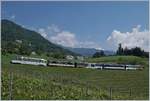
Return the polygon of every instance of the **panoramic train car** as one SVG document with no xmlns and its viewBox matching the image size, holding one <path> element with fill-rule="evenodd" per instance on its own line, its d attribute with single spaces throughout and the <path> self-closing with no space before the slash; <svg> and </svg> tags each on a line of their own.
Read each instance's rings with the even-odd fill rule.
<svg viewBox="0 0 150 101">
<path fill-rule="evenodd" d="M 141 70 L 145 68 L 140 65 L 126 65 L 126 70 Z"/>
<path fill-rule="evenodd" d="M 85 67 L 87 68 L 98 69 L 102 69 L 103 67 L 104 66 L 96 63 L 87 63 L 89 64 Z"/>
<path fill-rule="evenodd" d="M 104 69 L 109 69 L 122 70 L 126 69 L 126 65 L 118 64 L 104 64 Z"/>
<path fill-rule="evenodd" d="M 91 63 L 87 63 L 89 64 L 85 67 L 87 68 L 98 69 L 102 69 L 100 70 L 105 69 L 118 70 L 140 70 L 144 69 L 140 66 L 142 65 L 132 65 L 118 64 L 105 64 Z"/>
<path fill-rule="evenodd" d="M 63 67 L 70 67 L 81 68 L 85 68 L 87 65 L 87 63 L 80 62 L 76 62 L 64 60 L 56 60 L 58 61 L 54 60 L 49 60 L 48 62 L 48 66 L 56 66 L 60 67 L 58 66 Z"/>
<path fill-rule="evenodd" d="M 11 60 L 11 63 L 16 64 L 25 64 L 38 65 L 47 66 L 47 60 L 39 58 L 34 58 L 21 56 L 17 56 L 16 59 Z"/>
<path fill-rule="evenodd" d="M 49 59 L 48 64 L 48 66 L 57 66 L 60 67 L 58 66 L 67 67 L 74 67 L 74 63 L 66 61 L 50 61 Z"/>
</svg>

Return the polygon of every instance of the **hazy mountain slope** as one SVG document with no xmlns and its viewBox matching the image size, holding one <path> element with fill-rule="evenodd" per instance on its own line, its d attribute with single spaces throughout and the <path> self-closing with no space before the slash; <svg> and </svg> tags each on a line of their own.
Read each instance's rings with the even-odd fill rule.
<svg viewBox="0 0 150 101">
<path fill-rule="evenodd" d="M 97 50 L 93 48 L 66 48 L 75 53 L 76 53 L 80 54 L 84 56 L 91 56 L 95 53 L 101 50 Z M 105 55 L 113 55 L 115 52 L 107 50 L 104 50 Z"/>
<path fill-rule="evenodd" d="M 21 46 L 27 47 L 25 49 L 27 48 L 28 50 L 33 51 L 40 52 L 38 51 L 42 52 L 53 53 L 57 53 L 70 54 L 75 55 L 74 53 L 55 44 L 54 44 L 47 40 L 38 33 L 34 31 L 29 30 L 11 21 L 7 20 L 1 20 L 1 27 L 2 25 L 1 34 L 2 50 L 8 51 L 17 52 Z M 18 41 L 19 39 L 19 43 Z M 22 45 L 19 45 L 20 44 Z"/>
</svg>

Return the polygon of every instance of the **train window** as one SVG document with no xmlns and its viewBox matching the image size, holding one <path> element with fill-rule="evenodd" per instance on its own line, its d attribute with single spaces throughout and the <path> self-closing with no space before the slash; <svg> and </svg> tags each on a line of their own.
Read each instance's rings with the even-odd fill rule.
<svg viewBox="0 0 150 101">
<path fill-rule="evenodd" d="M 91 63 L 91 67 L 94 67 L 96 65 L 92 64 Z"/>
</svg>

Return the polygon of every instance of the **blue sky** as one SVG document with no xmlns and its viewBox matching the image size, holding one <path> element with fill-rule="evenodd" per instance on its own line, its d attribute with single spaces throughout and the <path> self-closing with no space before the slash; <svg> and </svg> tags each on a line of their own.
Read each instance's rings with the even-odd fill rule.
<svg viewBox="0 0 150 101">
<path fill-rule="evenodd" d="M 79 1 L 73 2 L 74 1 L 68 2 L 61 2 L 59 1 L 55 2 L 49 1 L 41 2 L 43 1 L 37 2 L 26 1 L 24 2 L 12 2 L 8 1 L 10 2 L 2 2 L 2 18 L 9 19 L 30 29 L 34 29 L 42 34 L 46 34 L 45 38 L 55 43 L 60 44 L 66 46 L 70 44 L 70 46 L 75 47 L 81 47 L 100 48 L 108 50 L 114 50 L 116 49 L 115 45 L 110 45 L 111 42 L 108 42 L 108 37 L 111 36 L 111 38 L 115 40 L 115 39 L 112 34 L 115 30 L 121 33 L 126 34 L 126 32 L 131 32 L 132 34 L 132 28 L 134 28 L 140 25 L 140 31 L 148 30 L 148 17 L 149 19 L 148 12 L 148 2 L 146 1 L 127 1 L 123 2 L 119 1 L 109 1 L 105 2 L 103 1 L 91 2 L 93 1 L 87 2 L 83 2 Z M 59 31 L 57 31 L 53 29 L 57 29 Z M 69 39 L 65 39 L 65 37 L 67 38 Z M 129 42 L 128 44 L 125 45 L 129 45 Z M 50 29 L 47 28 L 49 27 Z M 126 43 L 128 42 L 123 42 Z"/>
</svg>

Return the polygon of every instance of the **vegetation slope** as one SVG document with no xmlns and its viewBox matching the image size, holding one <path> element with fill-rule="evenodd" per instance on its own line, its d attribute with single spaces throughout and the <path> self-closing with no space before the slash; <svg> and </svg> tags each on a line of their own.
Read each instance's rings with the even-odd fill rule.
<svg viewBox="0 0 150 101">
<path fill-rule="evenodd" d="M 32 53 L 30 52 L 35 52 L 40 55 L 44 53 L 46 53 L 50 55 L 56 53 L 60 55 L 67 54 L 76 55 L 76 54 L 55 44 L 54 44 L 47 40 L 38 33 L 34 31 L 29 30 L 9 20 L 4 19 L 4 20 L 1 21 L 2 28 L 1 31 L 2 53 L 13 53 L 29 55 Z"/>
</svg>

